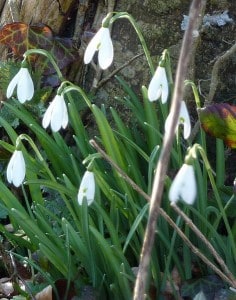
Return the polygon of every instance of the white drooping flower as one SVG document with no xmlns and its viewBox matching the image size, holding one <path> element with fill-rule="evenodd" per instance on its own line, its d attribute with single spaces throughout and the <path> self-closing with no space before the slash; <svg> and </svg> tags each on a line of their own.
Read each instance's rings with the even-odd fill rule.
<svg viewBox="0 0 236 300">
<path fill-rule="evenodd" d="M 169 192 L 169 199 L 172 203 L 176 203 L 177 201 L 181 200 L 190 205 L 194 203 L 196 196 L 197 191 L 196 182 L 193 166 L 188 164 L 184 163 L 181 168 L 178 172 L 171 185 Z"/>
<path fill-rule="evenodd" d="M 56 132 L 60 130 L 61 128 L 65 129 L 68 123 L 68 113 L 64 98 L 62 95 L 56 95 L 53 100 L 50 104 L 44 115 L 42 122 L 42 127 L 47 128 L 50 123 L 52 131 Z"/>
<path fill-rule="evenodd" d="M 94 202 L 95 192 L 95 184 L 94 173 L 89 171 L 85 171 L 84 175 L 80 184 L 79 190 L 77 198 L 79 205 L 82 205 L 84 197 L 86 200 L 88 205 L 92 204 L 93 200 Z"/>
<path fill-rule="evenodd" d="M 13 184 L 14 186 L 18 187 L 23 183 L 25 176 L 26 171 L 24 158 L 23 155 L 22 151 L 16 150 L 15 150 L 8 164 L 7 169 L 7 178 L 8 182 Z"/>
<path fill-rule="evenodd" d="M 190 135 L 191 131 L 191 125 L 190 118 L 185 101 L 181 101 L 181 104 L 179 116 L 178 123 L 176 127 L 176 131 L 179 125 L 183 125 L 184 128 L 183 133 L 185 139 L 188 139 Z M 165 122 L 165 130 L 167 133 L 170 129 L 170 123 L 172 118 L 172 114 L 169 114 Z"/>
<path fill-rule="evenodd" d="M 98 51 L 98 62 L 100 66 L 103 70 L 107 69 L 111 64 L 112 63 L 114 54 L 112 41 L 111 39 L 110 32 L 109 28 L 103 27 L 101 27 L 89 43 L 85 51 L 84 58 L 84 63 L 86 64 L 90 63 L 96 51 Z"/>
<path fill-rule="evenodd" d="M 162 103 L 166 103 L 166 102 L 168 98 L 169 91 L 167 77 L 166 72 L 164 67 L 158 66 L 152 78 L 148 88 L 148 98 L 151 102 L 156 100 L 160 98 L 161 96 L 161 99 Z"/>
<path fill-rule="evenodd" d="M 6 94 L 7 98 L 10 98 L 13 94 L 13 93 L 16 87 L 17 89 L 17 97 L 20 102 L 23 103 L 32 99 L 34 92 L 34 85 L 30 74 L 28 68 L 24 67 L 21 67 L 19 71 L 13 78 L 10 82 L 8 86 Z"/>
</svg>

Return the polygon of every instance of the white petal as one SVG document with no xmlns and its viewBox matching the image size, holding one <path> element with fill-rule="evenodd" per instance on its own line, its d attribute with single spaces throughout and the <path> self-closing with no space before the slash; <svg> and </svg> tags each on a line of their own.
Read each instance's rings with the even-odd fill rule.
<svg viewBox="0 0 236 300">
<path fill-rule="evenodd" d="M 53 108 L 51 116 L 51 127 L 52 131 L 56 132 L 59 131 L 62 126 L 63 116 L 64 115 L 63 106 L 64 101 L 62 96 L 58 95 L 57 94 L 53 101 Z"/>
<path fill-rule="evenodd" d="M 15 186 L 18 187 L 23 183 L 25 176 L 25 163 L 23 155 L 21 151 L 15 151 L 17 152 L 16 157 L 14 164 L 14 168 L 13 181 L 12 181 Z"/>
<path fill-rule="evenodd" d="M 152 78 L 148 88 L 148 98 L 150 101 L 154 101 L 158 99 L 161 95 L 161 91 L 159 79 L 160 79 L 158 75 L 157 70 Z"/>
<path fill-rule="evenodd" d="M 176 201 L 180 200 L 180 194 L 182 183 L 184 179 L 183 179 L 185 176 L 185 165 L 183 165 L 180 170 L 179 170 L 172 183 L 169 192 L 169 200 L 172 202 L 178 202 Z"/>
<path fill-rule="evenodd" d="M 169 113 L 169 114 L 166 119 L 165 122 L 165 132 L 169 132 L 170 130 L 170 124 L 172 117 L 173 119 L 172 114 Z"/>
<path fill-rule="evenodd" d="M 18 84 L 20 74 L 20 70 L 12 79 L 9 84 L 7 90 L 6 94 L 7 98 L 10 98 L 12 95 L 17 84 Z"/>
<path fill-rule="evenodd" d="M 25 163 L 23 155 L 21 151 L 16 150 L 13 154 L 7 168 L 7 179 L 9 183 L 13 183 L 16 187 L 19 187 L 22 183 L 25 177 L 25 171 L 26 173 L 25 167 Z"/>
<path fill-rule="evenodd" d="M 186 203 L 190 205 L 194 203 L 196 196 L 197 192 L 196 181 L 193 166 L 191 165 L 185 165 L 188 167 L 186 167 L 187 169 L 185 175 L 185 187 L 183 191 L 182 192 L 182 198 Z"/>
<path fill-rule="evenodd" d="M 12 183 L 13 177 L 13 167 L 16 154 L 16 152 L 14 152 L 8 164 L 7 169 L 7 181 L 10 183 Z"/>
<path fill-rule="evenodd" d="M 171 202 L 177 202 L 178 200 L 182 200 L 188 204 L 192 205 L 196 197 L 196 184 L 194 170 L 192 165 L 183 164 L 183 165 L 177 174 L 173 181 L 169 191 L 169 198 Z"/>
<path fill-rule="evenodd" d="M 150 101 L 154 101 L 160 98 L 161 95 L 161 99 L 162 103 L 165 103 L 167 100 L 169 91 L 168 88 L 168 82 L 167 80 L 165 68 L 158 66 L 152 79 L 149 85 L 148 90 L 148 97 Z"/>
<path fill-rule="evenodd" d="M 21 103 L 25 103 L 24 102 L 32 99 L 34 92 L 34 87 L 32 79 L 29 72 L 27 68 L 21 68 L 19 72 L 19 80 L 17 86 L 17 95 L 18 99 Z"/>
<path fill-rule="evenodd" d="M 67 126 L 68 122 L 68 114 L 66 105 L 64 99 L 62 95 L 56 95 L 53 100 L 50 104 L 47 110 L 44 115 L 42 122 L 43 127 L 46 128 L 51 124 L 51 127 L 52 131 L 56 132 L 61 129 L 61 127 L 65 128 Z"/>
<path fill-rule="evenodd" d="M 57 95 L 54 100 L 54 104 L 51 117 L 51 127 L 52 131 L 56 132 L 61 129 L 61 127 L 65 128 L 68 122 L 68 116 L 67 109 L 63 96 L 59 95 Z M 65 127 L 62 126 L 66 125 L 65 126 Z"/>
<path fill-rule="evenodd" d="M 190 135 L 191 131 L 191 126 L 190 117 L 186 106 L 185 101 L 181 101 L 180 115 L 179 120 L 180 120 L 179 123 L 184 125 L 184 138 L 187 140 Z"/>
<path fill-rule="evenodd" d="M 67 107 L 65 103 L 65 101 L 63 101 L 63 114 L 62 123 L 62 127 L 64 130 L 67 126 L 68 122 L 68 114 Z"/>
<path fill-rule="evenodd" d="M 53 100 L 50 104 L 44 115 L 42 122 L 42 124 L 43 128 L 47 128 L 49 125 L 51 121 L 51 118 L 54 105 Z"/>
<path fill-rule="evenodd" d="M 95 184 L 94 173 L 89 171 L 87 171 L 85 172 L 80 185 L 78 194 L 77 198 L 79 205 L 82 205 L 83 201 L 83 198 L 86 198 L 87 202 L 88 205 L 92 204 L 93 200 L 94 202 L 95 190 Z"/>
<path fill-rule="evenodd" d="M 168 83 L 165 70 L 164 68 L 164 72 L 163 79 L 161 83 L 162 87 L 162 91 L 161 100 L 163 104 L 167 102 L 169 92 Z"/>
<path fill-rule="evenodd" d="M 190 136 L 191 130 L 191 124 L 190 119 L 186 105 L 184 101 L 181 101 L 181 105 L 180 110 L 178 123 L 176 127 L 176 131 L 180 124 L 183 124 L 184 128 L 184 138 L 186 139 Z M 168 132 L 169 132 L 170 128 L 170 123 L 172 118 L 172 114 L 169 114 L 165 122 L 165 131 Z"/>
<path fill-rule="evenodd" d="M 112 41 L 110 35 L 110 30 L 107 28 L 100 28 L 104 30 L 101 33 L 101 44 L 99 50 L 98 56 L 98 60 L 100 67 L 104 70 L 108 68 L 111 64 L 113 60 L 114 53 Z"/>
<path fill-rule="evenodd" d="M 85 51 L 84 58 L 84 63 L 86 64 L 90 63 L 96 51 L 97 51 L 101 41 L 101 32 L 102 28 L 99 29 L 99 30 L 91 40 L 88 45 Z"/>
</svg>

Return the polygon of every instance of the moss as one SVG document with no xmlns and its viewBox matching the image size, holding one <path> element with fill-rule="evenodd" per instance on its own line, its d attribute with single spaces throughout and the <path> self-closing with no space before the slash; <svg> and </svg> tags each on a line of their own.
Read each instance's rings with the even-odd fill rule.
<svg viewBox="0 0 236 300">
<path fill-rule="evenodd" d="M 157 54 L 157 53 L 161 54 L 162 50 L 166 48 L 169 48 L 171 45 L 176 44 L 181 37 L 182 34 L 179 29 L 180 27 L 180 20 L 172 21 L 172 26 L 171 35 L 170 32 L 170 28 L 167 26 L 168 22 L 171 22 L 168 17 L 165 19 L 161 18 L 155 23 L 157 24 L 142 22 L 144 21 L 140 21 L 139 24 L 142 30 L 142 32 L 152 54 Z"/>
<path fill-rule="evenodd" d="M 143 4 L 149 11 L 153 11 L 154 13 L 158 13 L 160 14 L 168 12 L 170 10 L 172 10 L 179 6 L 181 2 L 180 0 L 175 0 L 171 1 L 161 0 L 156 1 L 150 0 L 145 0 Z"/>
<path fill-rule="evenodd" d="M 229 4 L 227 0 L 220 0 L 222 1 L 216 0 L 211 0 L 209 4 L 211 7 L 211 9 L 218 10 L 224 10 L 228 8 L 229 6 Z"/>
</svg>

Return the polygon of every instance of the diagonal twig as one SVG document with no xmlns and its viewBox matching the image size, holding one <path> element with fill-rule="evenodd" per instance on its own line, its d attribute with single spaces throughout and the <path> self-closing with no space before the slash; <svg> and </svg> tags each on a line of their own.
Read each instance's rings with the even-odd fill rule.
<svg viewBox="0 0 236 300">
<path fill-rule="evenodd" d="M 231 272 L 228 269 L 224 262 L 221 258 L 216 252 L 212 245 L 208 241 L 201 233 L 198 229 L 186 215 L 174 204 L 171 204 L 178 214 L 183 218 L 186 223 L 196 234 L 207 246 L 211 254 L 215 257 L 225 274 L 215 265 L 195 246 L 192 243 L 180 228 L 176 224 L 164 210 L 160 206 L 159 212 L 162 217 L 176 230 L 177 234 L 182 238 L 185 243 L 192 251 L 196 255 L 217 274 L 221 277 L 222 280 L 229 283 L 232 287 L 236 287 L 235 279 Z M 90 143 L 97 151 L 122 177 L 128 184 L 149 202 L 150 202 L 150 196 L 143 191 L 115 162 L 108 156 L 94 140 L 90 140 Z"/>
<path fill-rule="evenodd" d="M 119 67 L 117 68 L 112 72 L 105 78 L 98 82 L 97 86 L 95 87 L 93 91 L 95 91 L 95 92 L 100 88 L 113 77 L 119 72 L 130 64 L 135 60 L 141 56 L 145 55 L 143 54 L 145 53 L 142 53 L 138 54 L 133 57 Z"/>
</svg>

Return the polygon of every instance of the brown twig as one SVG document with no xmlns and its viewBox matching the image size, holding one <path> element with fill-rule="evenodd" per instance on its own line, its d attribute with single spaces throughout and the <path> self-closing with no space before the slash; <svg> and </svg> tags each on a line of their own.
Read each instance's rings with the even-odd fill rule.
<svg viewBox="0 0 236 300">
<path fill-rule="evenodd" d="M 30 288 L 28 284 L 24 279 L 19 273 L 17 269 L 17 268 L 14 258 L 13 254 L 10 251 L 9 253 L 12 263 L 12 265 L 14 269 L 14 275 L 18 277 L 24 285 L 26 290 L 30 296 L 32 300 L 36 300 L 36 299 L 32 293 Z"/>
<path fill-rule="evenodd" d="M 184 233 L 175 223 L 169 216 L 161 207 L 160 210 L 160 215 L 164 217 L 167 222 L 175 229 L 178 234 L 183 240 L 187 246 L 191 249 L 194 254 L 196 255 L 217 274 L 218 274 L 219 277 L 226 282 L 228 282 L 230 286 L 235 287 L 235 285 L 236 283 L 234 278 L 232 279 L 226 275 L 216 266 L 195 246 L 192 243 L 187 237 Z M 185 223 L 188 225 L 189 227 L 189 223 Z M 214 250 L 215 253 L 215 249 L 212 247 Z M 204 236 L 204 240 L 206 240 L 205 238 Z"/>
<path fill-rule="evenodd" d="M 210 86 L 209 94 L 208 95 L 205 104 L 206 105 L 210 104 L 213 100 L 217 88 L 218 82 L 218 74 L 220 66 L 234 53 L 236 52 L 236 42 L 233 46 L 222 55 L 218 58 L 214 64 L 212 71 Z"/>
<path fill-rule="evenodd" d="M 165 177 L 168 165 L 176 127 L 180 110 L 181 100 L 184 94 L 184 82 L 187 72 L 187 70 L 191 55 L 191 49 L 194 39 L 193 34 L 197 29 L 199 15 L 205 6 L 205 0 L 193 0 L 190 10 L 189 17 L 189 23 L 185 32 L 180 54 L 176 75 L 175 84 L 170 114 L 173 116 L 170 125 L 170 129 L 164 136 L 163 146 L 157 166 L 156 173 L 154 180 L 150 205 L 149 216 L 145 233 L 143 245 L 140 257 L 140 263 L 134 290 L 134 300 L 141 300 L 145 299 L 146 282 L 148 277 L 150 258 L 155 236 L 157 218 L 160 211 L 160 206 L 162 198 Z"/>
<path fill-rule="evenodd" d="M 201 232 L 195 225 L 189 217 L 174 203 L 171 204 L 171 205 L 176 212 L 183 218 L 186 223 L 198 237 L 202 240 L 209 250 L 219 264 L 222 269 L 225 273 L 227 278 L 230 279 L 227 281 L 231 281 L 231 284 L 234 288 L 236 285 L 236 280 L 234 276 L 230 271 L 223 260 L 218 254 L 212 245 Z"/>
<path fill-rule="evenodd" d="M 145 53 L 142 53 L 138 54 L 133 57 L 125 63 L 123 64 L 119 67 L 109 74 L 110 75 L 98 82 L 98 83 L 96 87 L 94 87 L 93 91 L 95 92 L 100 88 L 108 81 L 113 77 L 119 72 L 130 64 L 135 60 L 141 56 L 145 55 L 143 54 Z"/>
<path fill-rule="evenodd" d="M 117 170 L 120 175 L 129 183 L 134 190 L 135 190 L 141 195 L 148 201 L 150 200 L 150 197 L 134 182 L 119 166 L 112 160 L 111 159 L 99 146 L 95 141 L 96 140 L 89 140 L 90 144 L 100 153 L 105 160 L 109 162 L 112 167 Z"/>
<path fill-rule="evenodd" d="M 177 234 L 182 238 L 185 243 L 192 251 L 194 253 L 203 261 L 217 274 L 225 281 L 229 283 L 233 287 L 235 287 L 235 280 L 233 276 L 228 269 L 222 260 L 218 255 L 215 250 L 211 245 L 208 248 L 212 254 L 216 257 L 217 255 L 217 260 L 220 264 L 223 270 L 226 271 L 226 275 L 216 266 L 202 253 L 200 251 L 196 246 L 194 246 L 184 233 L 161 207 L 159 210 L 160 215 L 176 230 Z M 90 143 L 113 168 L 121 175 L 128 184 L 149 202 L 150 202 L 150 196 L 143 191 L 120 167 L 108 156 L 94 140 L 90 140 Z M 181 215 L 186 223 L 197 235 L 204 243 L 208 245 L 209 243 L 203 235 L 199 234 L 199 230 L 193 230 L 192 221 L 181 211 Z M 174 209 L 177 207 L 177 211 L 179 214 L 179 209 L 176 205 L 172 205 Z"/>
</svg>

